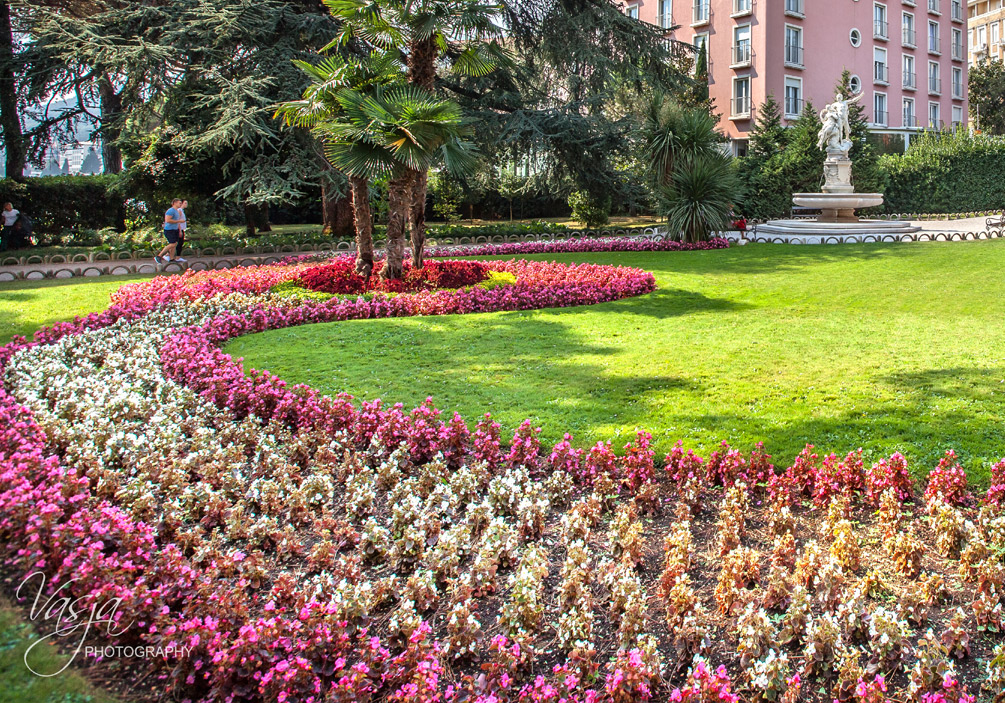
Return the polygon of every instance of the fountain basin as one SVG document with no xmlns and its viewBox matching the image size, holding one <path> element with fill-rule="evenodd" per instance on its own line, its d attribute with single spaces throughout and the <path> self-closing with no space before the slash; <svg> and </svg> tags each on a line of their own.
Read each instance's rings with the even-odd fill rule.
<svg viewBox="0 0 1005 703">
<path fill-rule="evenodd" d="M 817 221 L 827 223 L 850 223 L 857 222 L 858 218 L 855 214 L 855 209 L 880 206 L 884 203 L 883 194 L 871 193 L 800 193 L 793 195 L 793 203 L 798 206 L 807 208 L 820 209 L 823 213 Z"/>
</svg>

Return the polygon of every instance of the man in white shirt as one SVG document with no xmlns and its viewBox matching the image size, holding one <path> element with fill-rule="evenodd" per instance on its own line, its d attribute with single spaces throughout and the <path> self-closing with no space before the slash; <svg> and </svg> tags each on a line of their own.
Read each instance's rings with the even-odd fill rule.
<svg viewBox="0 0 1005 703">
<path fill-rule="evenodd" d="M 3 232 L 0 238 L 0 250 L 7 250 L 8 244 L 12 239 L 13 228 L 20 214 L 18 210 L 14 209 L 12 203 L 8 202 L 4 204 L 2 213 L 3 223 Z"/>
<path fill-rule="evenodd" d="M 185 211 L 188 206 L 188 201 L 183 199 L 181 206 L 178 210 L 180 214 L 179 230 L 179 239 L 176 251 L 175 261 L 184 263 L 188 262 L 181 255 L 186 240 L 185 239 L 187 231 L 187 216 Z"/>
</svg>

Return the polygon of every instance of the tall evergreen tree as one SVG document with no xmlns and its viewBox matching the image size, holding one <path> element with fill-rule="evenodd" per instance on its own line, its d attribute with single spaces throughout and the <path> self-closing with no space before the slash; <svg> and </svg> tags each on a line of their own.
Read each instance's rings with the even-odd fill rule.
<svg viewBox="0 0 1005 703">
<path fill-rule="evenodd" d="M 767 219 L 780 216 L 788 210 L 789 202 L 785 192 L 779 192 L 778 177 L 769 178 L 769 163 L 780 158 L 788 145 L 790 132 L 782 123 L 780 105 L 771 93 L 759 107 L 755 123 L 749 135 L 748 150 L 745 156 L 736 160 L 735 166 L 738 178 L 744 190 L 745 199 L 735 205 L 738 213 L 754 219 Z"/>
<path fill-rule="evenodd" d="M 852 163 L 852 173 L 853 183 L 857 192 L 868 193 L 882 192 L 885 185 L 885 177 L 879 165 L 879 155 L 869 138 L 870 130 L 861 101 L 849 104 L 849 123 L 851 127 L 851 138 L 853 145 L 849 153 Z M 845 69 L 836 87 L 836 95 L 845 100 L 856 97 L 851 88 L 850 71 Z"/>
</svg>

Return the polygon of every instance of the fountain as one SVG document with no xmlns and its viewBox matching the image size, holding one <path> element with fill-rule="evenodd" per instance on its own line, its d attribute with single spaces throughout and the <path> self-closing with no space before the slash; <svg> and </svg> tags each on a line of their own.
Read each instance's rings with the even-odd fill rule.
<svg viewBox="0 0 1005 703">
<path fill-rule="evenodd" d="M 822 214 L 815 220 L 799 219 L 773 220 L 756 228 L 756 238 L 795 243 L 815 243 L 881 240 L 921 230 L 906 221 L 862 219 L 855 214 L 856 209 L 881 206 L 885 199 L 880 193 L 855 193 L 852 181 L 852 162 L 848 154 L 853 144 L 850 138 L 849 105 L 861 98 L 861 93 L 855 99 L 843 100 L 839 94 L 836 101 L 821 111 L 822 127 L 819 134 L 818 147 L 825 150 L 827 154 L 824 164 L 824 183 L 821 193 L 799 193 L 793 195 L 793 202 L 796 206 L 821 210 Z"/>
</svg>

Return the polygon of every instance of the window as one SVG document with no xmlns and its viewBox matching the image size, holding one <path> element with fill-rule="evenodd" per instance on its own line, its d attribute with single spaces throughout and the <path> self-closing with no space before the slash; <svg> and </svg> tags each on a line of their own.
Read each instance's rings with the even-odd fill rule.
<svg viewBox="0 0 1005 703">
<path fill-rule="evenodd" d="M 804 0 L 785 0 L 785 14 L 802 17 L 804 14 Z"/>
<path fill-rule="evenodd" d="M 733 0 L 733 16 L 739 16 L 748 14 L 752 12 L 752 0 Z"/>
<path fill-rule="evenodd" d="M 633 19 L 639 19 L 639 5 L 631 5 L 627 7 L 626 12 L 627 16 Z"/>
<path fill-rule="evenodd" d="M 882 84 L 888 84 L 887 50 L 880 48 L 874 48 L 874 82 Z"/>
<path fill-rule="evenodd" d="M 710 18 L 710 7 L 709 0 L 693 0 L 693 4 L 692 25 L 700 25 L 708 23 Z"/>
<path fill-rule="evenodd" d="M 940 0 L 928 0 L 928 8 L 930 13 L 937 14 L 941 14 L 940 9 Z"/>
<path fill-rule="evenodd" d="M 876 3 L 874 6 L 874 38 L 886 40 L 889 35 L 887 17 L 887 8 L 885 4 Z"/>
<path fill-rule="evenodd" d="M 962 0 L 952 0 L 951 5 L 951 17 L 953 21 L 959 22 L 963 22 Z"/>
<path fill-rule="evenodd" d="M 862 40 L 861 33 L 857 28 L 850 29 L 849 38 L 850 42 L 852 46 L 858 48 L 861 44 Z"/>
<path fill-rule="evenodd" d="M 912 55 L 904 54 L 903 57 L 903 67 L 902 87 L 906 89 L 916 90 L 916 82 L 915 59 Z"/>
<path fill-rule="evenodd" d="M 952 46 L 951 50 L 953 60 L 962 60 L 963 56 L 963 33 L 961 29 L 953 28 L 952 31 Z"/>
<path fill-rule="evenodd" d="M 941 94 L 940 68 L 938 62 L 929 62 L 929 93 L 937 95 Z"/>
<path fill-rule="evenodd" d="M 962 126 L 963 118 L 963 108 L 960 106 L 952 106 L 952 126 L 954 130 Z"/>
<path fill-rule="evenodd" d="M 940 107 L 939 103 L 933 102 L 929 102 L 929 128 L 939 129 L 941 128 Z"/>
<path fill-rule="evenodd" d="M 902 45 L 910 47 L 916 47 L 915 19 L 913 14 L 905 11 L 902 16 Z"/>
<path fill-rule="evenodd" d="M 694 38 L 693 45 L 696 51 L 696 55 L 704 51 L 706 55 L 706 63 L 708 59 L 708 45 L 709 33 L 702 33 L 700 34 L 696 34 Z"/>
<path fill-rule="evenodd" d="M 803 67 L 802 28 L 791 25 L 786 25 L 785 32 L 785 64 L 789 66 Z"/>
<path fill-rule="evenodd" d="M 963 72 L 962 68 L 958 67 L 952 67 L 952 97 L 955 99 L 961 99 L 964 97 Z"/>
<path fill-rule="evenodd" d="M 861 78 L 858 75 L 852 74 L 849 79 L 849 88 L 852 94 L 857 94 L 861 92 L 862 88 Z"/>
<path fill-rule="evenodd" d="M 989 25 L 989 42 L 991 45 L 995 45 L 999 43 L 1000 39 L 1000 26 L 998 20 Z"/>
<path fill-rule="evenodd" d="M 939 54 L 941 53 L 941 45 L 939 33 L 939 26 L 938 22 L 929 20 L 928 25 L 928 49 L 930 53 Z"/>
<path fill-rule="evenodd" d="M 802 78 L 786 76 L 784 88 L 784 115 L 788 118 L 798 118 L 802 111 L 803 104 L 802 97 Z"/>
<path fill-rule="evenodd" d="M 736 67 L 749 66 L 752 60 L 751 43 L 751 26 L 748 24 L 738 26 L 734 28 L 733 58 L 732 66 Z"/>
<path fill-rule="evenodd" d="M 659 0 L 658 6 L 657 25 L 662 28 L 667 29 L 673 27 L 672 8 L 672 0 Z"/>
<path fill-rule="evenodd" d="M 733 78 L 733 95 L 731 107 L 731 117 L 734 119 L 740 119 L 749 118 L 751 114 L 750 85 L 750 77 Z"/>
<path fill-rule="evenodd" d="M 917 123 L 915 111 L 915 102 L 913 98 L 903 98 L 903 127 L 916 127 Z"/>
<path fill-rule="evenodd" d="M 976 50 L 979 50 L 987 44 L 987 39 L 986 26 L 981 26 L 976 29 L 977 34 L 977 38 L 973 45 Z"/>
<path fill-rule="evenodd" d="M 884 126 L 886 126 L 888 122 L 887 111 L 887 94 L 877 92 L 874 95 L 874 124 Z"/>
</svg>

